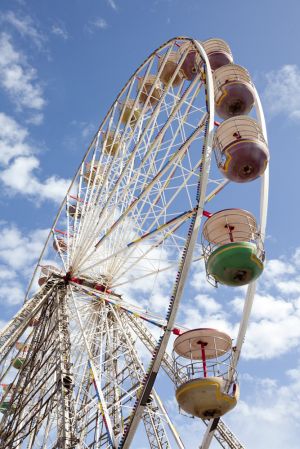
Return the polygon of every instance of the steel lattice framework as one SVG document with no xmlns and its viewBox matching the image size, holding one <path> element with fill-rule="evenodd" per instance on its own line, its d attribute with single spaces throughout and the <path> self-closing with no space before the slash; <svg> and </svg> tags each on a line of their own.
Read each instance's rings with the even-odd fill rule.
<svg viewBox="0 0 300 449">
<path fill-rule="evenodd" d="M 205 205 L 223 190 L 229 182 L 211 170 L 211 157 L 214 132 L 214 107 L 212 74 L 208 58 L 200 42 L 186 38 L 176 38 L 161 46 L 139 67 L 119 94 L 98 130 L 82 162 L 58 213 L 31 281 L 23 307 L 0 333 L 0 383 L 7 385 L 1 403 L 9 403 L 9 412 L 3 413 L 0 428 L 0 449 L 23 449 L 120 448 L 137 447 L 135 440 L 143 427 L 144 443 L 154 449 L 181 448 L 185 447 L 154 385 L 160 368 L 171 382 L 175 382 L 176 373 L 167 348 L 191 264 L 203 258 L 199 240 L 199 230 Z M 243 449 L 242 445 L 221 419 L 204 422 L 207 428 L 201 448 L 206 449 L 214 436 L 222 448 Z M 189 81 L 183 79 L 174 87 L 173 83 L 190 48 L 204 61 L 201 70 Z M 253 282 L 248 289 L 236 347 L 234 364 L 237 365 L 251 310 L 255 287 Z M 159 80 L 170 55 L 188 44 L 168 84 L 162 87 Z M 262 184 L 261 205 L 261 235 L 265 232 L 268 176 L 266 171 Z M 265 131 L 261 107 L 257 96 L 257 114 Z M 147 87 L 149 76 L 153 83 Z M 41 288 L 36 287 L 39 276 Z"/>
</svg>

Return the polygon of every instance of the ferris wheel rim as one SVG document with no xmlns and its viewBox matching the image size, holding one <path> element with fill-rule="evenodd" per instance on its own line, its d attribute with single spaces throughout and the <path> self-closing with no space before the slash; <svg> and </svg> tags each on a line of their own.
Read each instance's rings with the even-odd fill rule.
<svg viewBox="0 0 300 449">
<path fill-rule="evenodd" d="M 202 188 L 202 181 L 205 187 L 201 190 L 197 212 L 194 223 L 191 228 L 191 240 L 187 249 L 187 258 L 183 257 L 183 268 L 181 274 L 184 270 L 188 271 L 191 261 L 191 259 L 199 229 L 204 207 L 206 188 L 210 163 L 210 159 L 212 148 L 212 144 L 214 124 L 214 105 L 213 88 L 212 73 L 209 60 L 203 47 L 199 42 L 193 41 L 199 52 L 205 62 L 205 69 L 207 85 L 207 105 L 209 114 L 206 138 L 203 148 L 203 171 L 207 175 L 199 181 L 199 188 L 201 183 Z M 147 395 L 147 391 L 153 387 L 159 367 L 160 367 L 162 355 L 165 352 L 171 333 L 170 327 L 174 324 L 185 280 L 184 276 L 180 284 L 181 278 L 180 276 L 177 292 L 175 289 L 174 303 L 170 309 L 166 331 L 160 340 L 155 351 L 156 356 L 153 360 L 151 371 L 148 367 L 148 375 L 144 382 L 144 387 L 138 400 L 135 407 L 135 412 L 130 423 L 132 430 L 130 435 L 130 427 L 129 427 L 121 446 L 122 449 L 128 449 L 131 442 L 139 421 L 138 416 L 138 409 L 142 407 L 145 394 Z"/>
<path fill-rule="evenodd" d="M 250 317 L 255 296 L 257 284 L 257 280 L 249 284 L 245 297 L 245 301 L 240 322 L 232 364 L 233 371 L 235 371 L 237 367 L 246 335 Z M 267 165 L 266 169 L 262 176 L 261 182 L 260 205 L 260 233 L 263 244 L 264 243 L 265 237 L 265 232 L 267 220 L 268 201 L 269 191 L 269 165 Z M 255 95 L 255 106 L 258 122 L 262 128 L 262 132 L 266 142 L 268 142 L 266 123 L 260 97 L 254 85 L 253 88 Z M 209 447 L 220 419 L 215 417 L 207 427 L 206 431 L 203 437 L 200 449 L 209 449 Z"/>
</svg>

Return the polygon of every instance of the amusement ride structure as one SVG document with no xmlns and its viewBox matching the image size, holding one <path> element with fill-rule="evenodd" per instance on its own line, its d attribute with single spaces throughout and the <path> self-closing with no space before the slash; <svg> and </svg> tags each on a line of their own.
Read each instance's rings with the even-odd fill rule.
<svg viewBox="0 0 300 449">
<path fill-rule="evenodd" d="M 0 378 L 1 389 L 0 412 L 0 449 L 138 448 L 142 446 L 154 449 L 185 448 L 184 444 L 160 395 L 172 385 L 182 421 L 188 415 L 202 420 L 207 427 L 200 448 L 208 449 L 214 437 L 222 448 L 243 449 L 242 445 L 221 418 L 237 404 L 239 393 L 237 367 L 251 311 L 256 282 L 263 269 L 268 186 L 268 150 L 264 117 L 257 92 L 246 69 L 234 63 L 230 47 L 221 39 L 210 39 L 203 42 L 181 37 L 169 41 L 153 52 L 135 72 L 115 100 L 91 142 L 59 210 L 37 265 L 22 308 L 0 333 Z M 188 273 L 204 261 L 208 281 L 216 286 L 248 286 L 237 337 L 233 345 L 232 338 L 220 329 L 201 327 L 186 330 L 175 321 L 189 291 Z M 260 217 L 240 208 L 216 209 L 217 199 L 225 197 L 229 187 L 237 190 L 250 181 L 252 187 L 261 182 Z"/>
</svg>

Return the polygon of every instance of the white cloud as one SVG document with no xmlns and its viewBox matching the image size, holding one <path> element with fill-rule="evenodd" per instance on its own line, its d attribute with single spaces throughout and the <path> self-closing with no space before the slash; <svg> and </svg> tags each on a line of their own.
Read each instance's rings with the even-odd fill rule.
<svg viewBox="0 0 300 449">
<path fill-rule="evenodd" d="M 259 281 L 246 336 L 242 351 L 242 357 L 248 360 L 277 358 L 289 352 L 300 345 L 300 249 L 296 248 L 294 254 L 290 257 L 282 257 L 268 261 L 263 274 Z M 245 300 L 245 295 L 241 294 L 243 289 L 231 289 L 221 286 L 217 290 L 210 287 L 206 280 L 204 267 L 198 263 L 191 277 L 191 285 L 197 294 L 193 296 L 193 300 L 185 303 L 181 310 L 181 314 L 184 327 L 212 327 L 229 333 L 232 338 L 236 339 Z M 213 296 L 218 293 L 219 299 Z M 236 295 L 232 300 L 232 294 Z"/>
<path fill-rule="evenodd" d="M 0 302 L 8 306 L 19 304 L 24 300 L 24 285 L 23 280 L 27 285 L 27 278 L 32 273 L 34 264 L 37 260 L 42 249 L 47 235 L 49 231 L 45 229 L 38 229 L 33 231 L 29 234 L 25 235 L 14 225 L 1 224 L 0 233 L 0 277 L 1 281 L 0 290 Z"/>
<path fill-rule="evenodd" d="M 281 296 L 292 295 L 298 295 L 300 292 L 300 262 L 299 264 L 300 256 L 300 249 L 297 247 L 294 253 L 288 260 L 285 256 L 278 259 L 272 259 L 267 262 L 261 281 L 259 284 L 262 291 L 266 292 L 272 288 L 280 292 Z"/>
<path fill-rule="evenodd" d="M 293 258 L 292 256 L 292 261 L 296 266 L 300 268 L 300 248 L 297 248 L 294 253 Z"/>
<path fill-rule="evenodd" d="M 255 320 L 265 319 L 270 320 L 275 322 L 280 321 L 286 318 L 294 312 L 293 304 L 292 303 L 280 298 L 275 298 L 271 295 L 262 295 L 258 293 L 255 295 L 255 299 L 252 310 L 252 318 Z M 240 315 L 242 311 L 244 304 L 244 298 L 236 298 L 230 302 L 232 306 Z"/>
<path fill-rule="evenodd" d="M 287 275 L 295 273 L 295 269 L 293 265 L 284 260 L 276 259 L 272 259 L 267 261 L 266 266 L 264 272 L 264 278 L 268 279 L 269 280 L 281 278 Z"/>
<path fill-rule="evenodd" d="M 11 165 L 0 174 L 0 178 L 10 193 L 18 193 L 36 198 L 40 200 L 48 199 L 56 202 L 60 202 L 64 196 L 70 183 L 70 180 L 61 179 L 54 176 L 49 177 L 43 182 L 38 179 L 35 172 L 39 167 L 40 164 L 38 159 L 33 156 L 28 157 L 19 157 L 13 161 Z"/>
<path fill-rule="evenodd" d="M 289 378 L 289 382 L 285 385 L 281 385 L 274 379 L 263 379 L 255 378 L 250 380 L 252 389 L 250 394 L 245 393 L 245 388 L 247 385 L 242 382 L 241 394 L 242 398 L 233 412 L 226 416 L 226 421 L 234 431 L 238 429 L 239 438 L 244 442 L 246 447 L 254 447 L 257 449 L 264 449 L 268 447 L 275 449 L 289 448 L 290 449 L 298 449 L 299 445 L 298 437 L 300 429 L 299 423 L 300 413 L 299 403 L 300 397 L 300 369 L 296 368 L 285 372 Z"/>
<path fill-rule="evenodd" d="M 22 270 L 31 265 L 38 257 L 43 247 L 44 241 L 48 233 L 48 230 L 40 229 L 32 231 L 28 236 L 24 236 L 20 230 L 15 225 L 8 225 L 6 226 L 2 226 L 0 230 L 0 259 L 3 266 L 2 270 L 8 269 L 4 267 L 17 271 L 18 270 Z"/>
<path fill-rule="evenodd" d="M 85 123 L 82 127 L 81 134 L 82 132 L 82 136 L 85 140 L 87 138 L 91 139 L 91 137 L 95 132 L 95 126 L 93 124 L 89 123 Z"/>
<path fill-rule="evenodd" d="M 33 155 L 36 150 L 33 146 L 28 143 L 29 134 L 27 129 L 21 126 L 12 118 L 3 113 L 0 113 L 0 164 L 7 166 L 0 173 L 0 179 L 6 188 L 7 193 L 12 194 L 18 193 L 32 197 L 39 200 L 49 199 L 57 202 L 61 201 L 64 196 L 69 185 L 70 181 L 53 176 L 48 177 L 45 181 L 41 181 L 37 176 L 36 172 L 39 167 L 40 163 L 36 156 Z"/>
<path fill-rule="evenodd" d="M 300 302 L 299 298 L 282 298 L 274 293 L 262 294 L 258 292 L 255 298 L 248 329 L 242 351 L 243 358 L 248 359 L 266 359 L 277 358 L 291 351 L 300 344 Z M 241 316 L 244 303 L 244 299 L 240 298 L 236 298 L 230 302 L 231 309 Z M 236 330 L 239 323 L 236 323 L 235 328 Z"/>
<path fill-rule="evenodd" d="M 207 281 L 207 278 L 203 260 L 201 260 L 196 262 L 196 264 L 192 266 L 192 275 L 191 284 L 193 288 L 197 291 L 201 292 L 210 292 L 214 291 L 214 287 Z"/>
<path fill-rule="evenodd" d="M 21 126 L 12 118 L 5 114 L 0 112 L 0 163 L 5 165 L 9 163 L 12 158 L 19 156 L 23 156 L 28 155 L 32 153 L 32 147 L 25 141 L 28 137 L 28 130 Z"/>
<path fill-rule="evenodd" d="M 69 35 L 64 26 L 63 25 L 53 24 L 51 30 L 52 34 L 53 34 L 65 40 L 67 40 L 69 39 Z"/>
<path fill-rule="evenodd" d="M 278 289 L 282 292 L 286 294 L 299 294 L 300 292 L 300 276 L 298 276 L 293 279 L 287 280 L 278 281 L 277 285 L 276 285 Z"/>
<path fill-rule="evenodd" d="M 0 301 L 7 306 L 7 305 L 12 306 L 19 304 L 21 304 L 24 299 L 25 294 L 24 290 L 22 286 L 17 280 L 14 284 L 9 282 L 4 285 L 0 285 Z"/>
<path fill-rule="evenodd" d="M 219 313 L 214 313 L 210 314 L 202 313 L 197 309 L 197 306 L 186 306 L 183 311 L 184 317 L 183 327 L 189 329 L 200 328 L 198 327 L 217 329 L 222 332 L 225 332 L 232 336 L 236 334 L 236 332 L 233 325 L 228 318 L 227 314 L 223 311 Z"/>
<path fill-rule="evenodd" d="M 288 117 L 295 120 L 299 120 L 300 116 L 300 70 L 297 65 L 283 65 L 280 69 L 272 71 L 266 74 L 267 85 L 263 94 L 266 106 L 272 114 L 287 114 Z"/>
<path fill-rule="evenodd" d="M 16 273 L 5 265 L 0 265 L 0 280 L 2 281 L 6 280 L 4 281 L 15 279 L 16 275 Z"/>
<path fill-rule="evenodd" d="M 194 299 L 198 306 L 204 310 L 207 314 L 211 314 L 216 313 L 220 311 L 222 307 L 221 306 L 214 298 L 207 296 L 209 295 L 198 294 Z"/>
<path fill-rule="evenodd" d="M 89 138 L 91 140 L 92 137 L 95 133 L 95 131 L 97 128 L 95 124 L 83 121 L 72 120 L 71 125 L 75 127 L 77 132 L 79 127 L 80 128 L 81 136 L 85 139 Z M 76 138 L 78 141 L 78 136 Z"/>
<path fill-rule="evenodd" d="M 287 353 L 297 347 L 300 341 L 300 317 L 291 314 L 281 320 L 273 321 L 265 319 L 261 320 L 258 322 L 251 322 L 248 329 L 244 347 L 243 348 L 243 356 L 247 359 L 266 359 L 277 358 L 282 355 Z"/>
<path fill-rule="evenodd" d="M 16 50 L 13 46 L 10 35 L 3 33 L 0 36 L 0 84 L 10 97 L 12 101 L 16 104 L 19 109 L 26 108 L 41 111 L 45 105 L 45 100 L 43 97 L 43 91 L 41 85 L 38 83 L 36 70 L 27 63 L 25 56 Z"/>
<path fill-rule="evenodd" d="M 27 37 L 31 39 L 39 49 L 42 47 L 46 39 L 44 35 L 40 32 L 34 24 L 30 16 L 18 16 L 12 11 L 8 11 L 0 15 L 0 22 L 6 22 L 14 28 L 20 33 L 22 37 Z"/>
</svg>

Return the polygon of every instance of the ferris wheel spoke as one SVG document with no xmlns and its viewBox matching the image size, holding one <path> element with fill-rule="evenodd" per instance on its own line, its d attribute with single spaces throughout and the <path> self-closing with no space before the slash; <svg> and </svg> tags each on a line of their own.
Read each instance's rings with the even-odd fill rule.
<svg viewBox="0 0 300 449">
<path fill-rule="evenodd" d="M 174 191 L 174 195 L 173 195 L 168 202 L 164 199 L 164 206 L 160 213 L 156 214 L 158 221 L 162 214 L 167 210 L 168 210 L 175 199 L 181 191 L 188 183 L 191 177 L 196 175 L 196 169 L 201 165 L 201 159 L 192 170 L 185 176 L 179 178 L 182 184 L 177 187 L 173 187 Z M 177 179 L 174 175 L 177 168 L 176 163 L 173 168 L 170 172 L 160 189 L 158 189 L 158 193 L 151 203 L 153 206 L 157 205 L 158 201 L 164 194 L 170 183 L 172 179 Z M 155 216 L 155 212 L 149 208 L 149 211 L 144 214 L 141 224 L 142 227 L 151 213 Z M 147 233 L 151 230 L 148 228 Z M 140 215 L 141 217 L 141 212 Z"/>
<path fill-rule="evenodd" d="M 145 255 L 149 252 L 154 248 L 158 246 L 176 230 L 187 220 L 191 218 L 195 213 L 195 209 L 183 213 L 178 216 L 173 218 L 164 224 L 161 225 L 152 231 L 147 230 L 145 235 L 140 236 L 139 238 L 130 242 L 124 247 L 119 249 L 105 258 L 99 260 L 95 263 L 86 267 L 83 267 L 83 271 L 89 270 L 93 268 L 98 265 L 100 265 L 115 257 L 120 255 L 125 252 L 128 252 L 128 248 L 130 249 L 139 245 L 142 244 L 149 239 L 153 239 L 155 235 L 162 233 L 161 238 L 153 242 Z M 130 254 L 126 254 L 126 258 L 130 258 Z"/>
<path fill-rule="evenodd" d="M 143 275 L 142 273 L 140 276 L 140 280 L 147 275 L 151 275 L 159 273 L 159 265 L 155 264 L 151 264 L 152 259 L 150 253 L 158 248 L 158 246 L 163 244 L 168 234 L 164 234 L 161 239 L 153 243 L 154 244 L 147 249 L 149 250 L 142 251 L 138 245 L 136 249 L 140 250 L 140 256 L 131 253 L 131 258 L 133 261 L 124 268 L 121 263 L 118 271 L 117 269 L 114 277 L 116 282 L 121 279 L 127 272 L 133 270 L 133 273 L 136 267 L 140 269 L 141 272 L 146 271 L 147 273 Z M 140 265 L 143 260 L 148 262 L 148 265 L 153 265 L 146 267 L 140 267 Z M 176 226 L 176 229 L 179 228 L 180 224 Z M 173 235 L 171 230 L 169 235 Z M 119 273 L 120 269 L 124 270 L 120 273 Z M 169 258 L 168 260 L 170 263 L 171 261 Z M 129 259 L 129 254 L 128 257 Z M 150 269 L 150 274 L 149 272 Z"/>
<path fill-rule="evenodd" d="M 137 276 L 139 277 L 129 279 L 112 285 L 112 288 L 116 289 L 121 286 L 131 284 L 135 282 L 135 281 L 139 281 L 145 278 L 152 276 L 154 276 L 160 273 L 170 270 L 174 270 L 175 267 L 176 269 L 177 263 L 178 262 L 174 262 L 174 263 L 164 267 L 158 269 L 152 272 L 143 275 Z M 192 262 L 197 262 L 203 259 L 203 255 L 199 257 L 195 257 Z M 121 277 L 121 276 L 122 275 L 118 276 Z"/>
<path fill-rule="evenodd" d="M 166 322 L 165 317 L 153 313 L 145 310 L 124 300 L 124 299 L 117 298 L 112 294 L 104 295 L 97 290 L 86 287 L 80 286 L 79 291 L 82 290 L 82 293 L 85 293 L 85 297 L 83 294 L 83 299 L 89 307 L 84 308 L 87 312 L 90 308 L 90 303 L 91 299 L 97 300 L 103 303 L 108 303 L 117 308 L 128 311 L 130 313 L 137 314 L 144 319 L 161 328 L 165 326 Z M 90 299 L 88 301 L 86 295 L 90 295 Z M 89 328 L 88 324 L 86 327 Z M 80 307 L 77 308 L 80 310 Z"/>
<path fill-rule="evenodd" d="M 161 178 L 174 163 L 176 161 L 180 160 L 184 155 L 190 143 L 193 139 L 194 135 L 188 139 L 185 144 L 183 144 L 178 152 L 173 157 L 160 171 L 152 180 L 142 192 L 140 195 L 123 214 L 111 227 L 102 238 L 99 242 L 96 243 L 95 247 L 98 248 L 105 240 L 110 234 L 120 221 L 128 215 L 131 210 L 133 210 L 140 200 L 143 199 L 146 194 L 150 191 L 152 187 L 157 181 L 157 180 Z M 198 134 L 200 131 L 198 128 Z"/>
<path fill-rule="evenodd" d="M 141 167 L 145 164 L 153 152 L 154 148 L 159 146 L 172 120 L 172 116 L 170 116 L 157 136 L 154 140 L 150 147 L 147 151 L 141 163 Z M 118 180 L 115 184 L 110 194 L 108 200 L 108 204 L 110 199 L 115 192 L 126 173 L 127 169 L 134 157 L 140 145 L 137 145 L 132 152 L 124 167 L 124 169 Z M 195 79 L 185 94 L 186 95 L 188 94 L 189 90 L 193 88 L 196 83 L 196 79 Z M 159 112 L 159 104 L 158 104 L 153 116 L 152 121 L 155 117 L 155 112 L 157 116 Z M 151 121 L 148 122 L 144 130 L 144 134 L 146 130 L 150 127 Z M 175 108 L 176 112 L 179 108 L 181 104 L 182 98 Z M 103 186 L 106 180 L 107 175 L 108 174 L 104 175 Z M 197 89 L 194 95 L 195 97 L 198 93 Z M 102 211 L 102 215 L 105 211 L 105 207 Z M 128 189 L 128 186 L 125 190 L 125 193 Z M 101 193 L 102 186 L 99 193 Z M 101 218 L 101 214 L 99 218 Z"/>
</svg>

